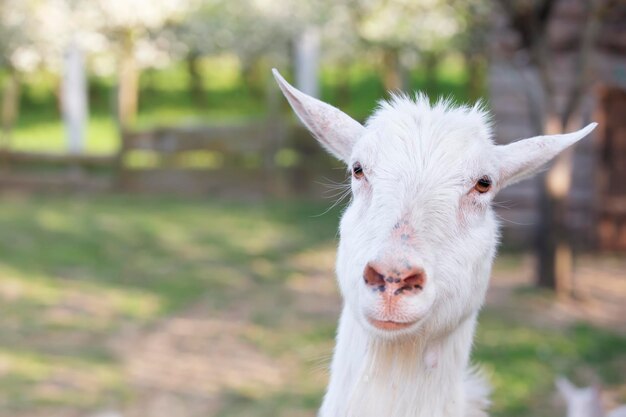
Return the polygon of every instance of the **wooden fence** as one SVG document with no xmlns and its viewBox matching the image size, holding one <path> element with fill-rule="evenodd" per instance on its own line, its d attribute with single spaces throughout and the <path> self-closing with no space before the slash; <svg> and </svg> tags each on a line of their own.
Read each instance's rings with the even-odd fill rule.
<svg viewBox="0 0 626 417">
<path fill-rule="evenodd" d="M 104 191 L 111 188 L 111 170 L 117 157 L 106 155 L 102 156 L 75 154 L 62 154 L 39 152 L 30 152 L 12 151 L 4 149 L 0 151 L 0 190 L 34 190 L 57 191 L 69 190 Z"/>
<path fill-rule="evenodd" d="M 344 171 L 335 169 L 339 164 L 324 153 L 306 131 L 298 125 L 267 121 L 225 126 L 160 127 L 143 131 L 127 131 L 122 134 L 120 149 L 116 155 L 102 156 L 0 151 L 0 189 L 25 189 L 43 191 L 53 190 L 117 191 L 137 193 L 167 193 L 197 195 L 269 195 L 319 193 L 323 187 L 315 181 L 322 175 L 334 181 L 345 179 Z"/>
<path fill-rule="evenodd" d="M 320 182 L 340 182 L 346 179 L 345 168 L 326 154 L 303 128 L 298 125 L 264 122 L 227 126 L 166 127 L 123 133 L 121 150 L 114 156 L 65 155 L 0 151 L 0 188 L 52 190 L 118 191 L 136 193 L 162 193 L 213 196 L 238 196 L 253 197 L 291 195 L 321 196 L 332 191 Z M 580 248 L 600 247 L 606 250 L 625 250 L 626 214 L 624 201 L 622 153 L 616 145 L 604 153 L 614 159 L 615 164 L 604 164 L 605 171 L 614 165 L 618 167 L 603 175 L 615 186 L 600 188 L 600 200 L 589 199 L 590 188 L 580 186 L 593 177 L 594 170 L 588 166 L 589 155 L 594 155 L 593 146 L 589 143 L 585 158 L 574 165 L 588 168 L 576 170 L 567 221 Z M 498 197 L 501 207 L 495 207 L 503 221 L 504 243 L 512 247 L 527 247 L 531 245 L 538 219 L 537 188 L 530 180 L 519 187 L 503 191 Z M 624 142 L 615 135 L 623 130 L 616 129 L 613 136 L 607 136 L 607 144 Z"/>
</svg>

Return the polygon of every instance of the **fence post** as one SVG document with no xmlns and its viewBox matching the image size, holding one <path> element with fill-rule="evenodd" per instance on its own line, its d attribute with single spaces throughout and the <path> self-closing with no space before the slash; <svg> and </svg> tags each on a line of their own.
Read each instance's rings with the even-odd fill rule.
<svg viewBox="0 0 626 417">
<path fill-rule="evenodd" d="M 125 159 L 129 147 L 128 143 L 132 134 L 132 133 L 127 130 L 120 127 L 118 130 L 120 139 L 120 146 L 115 158 L 113 165 L 113 181 L 112 188 L 119 190 L 125 190 L 127 185 L 127 180 L 125 163 Z"/>
</svg>

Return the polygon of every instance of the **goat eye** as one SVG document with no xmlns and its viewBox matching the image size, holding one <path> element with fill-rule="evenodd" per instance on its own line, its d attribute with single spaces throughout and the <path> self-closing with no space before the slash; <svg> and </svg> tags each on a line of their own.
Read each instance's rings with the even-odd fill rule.
<svg viewBox="0 0 626 417">
<path fill-rule="evenodd" d="M 356 162 L 353 164 L 352 171 L 354 178 L 359 179 L 363 177 L 364 175 L 363 169 L 360 163 L 358 162 Z"/>
<path fill-rule="evenodd" d="M 490 178 L 486 176 L 484 176 L 478 180 L 474 188 L 477 191 L 482 194 L 488 192 L 491 188 L 492 182 Z"/>
</svg>

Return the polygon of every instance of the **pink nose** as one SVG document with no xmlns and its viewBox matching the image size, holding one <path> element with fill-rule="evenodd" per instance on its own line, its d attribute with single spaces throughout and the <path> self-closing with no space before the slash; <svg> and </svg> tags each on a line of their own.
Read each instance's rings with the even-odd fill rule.
<svg viewBox="0 0 626 417">
<path fill-rule="evenodd" d="M 376 262 L 369 262 L 366 267 L 363 275 L 366 285 L 373 290 L 390 295 L 402 295 L 415 294 L 423 290 L 426 280 L 426 275 L 423 268 L 408 263 L 403 266 L 388 266 L 382 263 Z"/>
</svg>

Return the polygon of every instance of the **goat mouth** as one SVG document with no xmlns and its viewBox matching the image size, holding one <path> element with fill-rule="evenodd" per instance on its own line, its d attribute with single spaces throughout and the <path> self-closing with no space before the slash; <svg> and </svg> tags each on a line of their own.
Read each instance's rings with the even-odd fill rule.
<svg viewBox="0 0 626 417">
<path fill-rule="evenodd" d="M 379 320 L 368 318 L 369 323 L 375 327 L 382 330 L 400 330 L 405 329 L 413 325 L 416 322 L 399 322 L 388 320 Z"/>
</svg>

